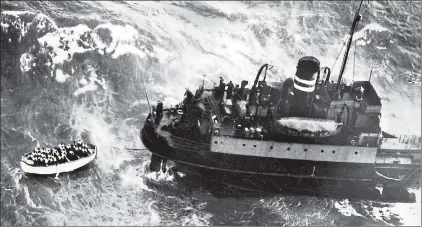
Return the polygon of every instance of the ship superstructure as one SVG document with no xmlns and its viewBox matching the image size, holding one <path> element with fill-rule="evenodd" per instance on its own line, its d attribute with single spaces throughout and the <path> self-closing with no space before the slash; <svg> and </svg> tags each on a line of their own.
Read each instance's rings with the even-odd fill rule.
<svg viewBox="0 0 422 227">
<path fill-rule="evenodd" d="M 299 59 L 295 75 L 283 81 L 271 82 L 266 80 L 267 72 L 272 66 L 265 64 L 259 69 L 255 80 L 251 84 L 245 80 L 235 87 L 231 82 L 227 85 L 221 80 L 219 85 L 211 89 L 199 87 L 194 94 L 187 89 L 183 103 L 165 110 L 161 102 L 151 111 L 141 132 L 141 138 L 145 146 L 153 153 L 150 168 L 157 171 L 164 166 L 166 160 L 174 161 L 179 168 L 196 172 L 205 177 L 225 179 L 242 186 L 277 189 L 287 185 L 297 185 L 305 184 L 320 187 L 336 185 L 362 185 L 369 186 L 382 185 L 394 187 L 420 186 L 420 141 L 420 137 L 413 137 L 407 140 L 407 147 L 411 141 L 413 148 L 382 148 L 386 144 L 398 138 L 381 130 L 380 123 L 382 106 L 380 98 L 370 81 L 355 81 L 349 85 L 343 82 L 342 77 L 356 26 L 361 17 L 357 11 L 351 30 L 349 40 L 337 82 L 331 80 L 331 69 L 320 66 L 319 60 L 312 56 L 306 56 Z M 396 143 L 404 141 L 400 139 Z"/>
</svg>

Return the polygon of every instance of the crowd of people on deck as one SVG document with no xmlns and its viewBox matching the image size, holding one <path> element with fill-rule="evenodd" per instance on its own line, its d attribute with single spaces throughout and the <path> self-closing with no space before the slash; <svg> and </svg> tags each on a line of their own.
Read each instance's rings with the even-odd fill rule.
<svg viewBox="0 0 422 227">
<path fill-rule="evenodd" d="M 46 166 L 60 164 L 67 162 L 76 160 L 80 158 L 87 157 L 92 155 L 92 151 L 87 144 L 82 141 L 83 140 L 79 140 L 74 144 L 70 144 L 64 145 L 62 142 L 59 147 L 53 148 L 43 148 L 37 147 L 31 152 L 24 155 L 24 158 L 28 161 L 33 162 L 33 166 Z"/>
<path fill-rule="evenodd" d="M 215 91 L 215 95 L 216 97 L 221 99 L 222 100 L 224 99 L 224 95 L 226 94 L 225 98 L 228 99 L 232 99 L 233 103 L 233 105 L 236 105 L 236 102 L 240 100 L 244 100 L 248 102 L 249 105 L 256 105 L 257 101 L 257 94 L 262 87 L 266 86 L 266 84 L 264 80 L 258 89 L 258 87 L 254 85 L 251 89 L 246 89 L 247 84 L 248 86 L 248 81 L 245 80 L 241 82 L 241 85 L 234 85 L 231 80 L 228 84 L 225 84 L 224 80 L 221 76 L 220 78 L 220 82 L 218 87 L 216 87 Z M 249 100 L 246 99 L 249 97 Z"/>
</svg>

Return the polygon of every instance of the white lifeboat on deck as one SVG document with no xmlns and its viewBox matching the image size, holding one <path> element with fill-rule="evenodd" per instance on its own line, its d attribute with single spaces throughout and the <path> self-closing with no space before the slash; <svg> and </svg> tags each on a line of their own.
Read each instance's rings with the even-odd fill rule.
<svg viewBox="0 0 422 227">
<path fill-rule="evenodd" d="M 333 120 L 327 119 L 302 118 L 302 117 L 288 117 L 284 118 L 276 119 L 276 125 L 277 129 L 280 133 L 291 136 L 310 138 L 326 138 L 334 136 L 339 134 L 343 127 L 343 123 L 339 123 Z"/>
</svg>

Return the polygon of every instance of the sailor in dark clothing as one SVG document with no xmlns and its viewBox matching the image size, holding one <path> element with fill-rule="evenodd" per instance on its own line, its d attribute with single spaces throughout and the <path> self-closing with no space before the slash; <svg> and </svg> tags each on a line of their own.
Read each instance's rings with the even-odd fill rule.
<svg viewBox="0 0 422 227">
<path fill-rule="evenodd" d="M 227 85 L 227 94 L 226 99 L 231 99 L 232 97 L 234 85 L 233 84 L 231 80 Z"/>
<path fill-rule="evenodd" d="M 196 90 L 194 98 L 195 103 L 197 103 L 201 101 L 201 97 L 202 97 L 204 91 L 204 87 L 202 85 L 200 88 Z"/>
<path fill-rule="evenodd" d="M 155 123 L 157 125 L 159 124 L 161 119 L 162 119 L 163 113 L 163 103 L 160 101 L 159 100 L 157 106 L 156 110 L 156 114 Z"/>
<path fill-rule="evenodd" d="M 235 94 L 239 88 L 239 85 L 237 84 L 234 89 L 233 92 Z"/>
<path fill-rule="evenodd" d="M 219 98 L 223 99 L 224 98 L 226 83 L 225 85 L 224 80 L 221 80 L 224 82 L 220 82 L 220 87 L 219 88 L 221 93 L 220 94 L 221 97 Z"/>
<path fill-rule="evenodd" d="M 240 97 L 242 100 L 246 100 L 247 96 L 246 87 L 248 85 L 248 81 L 244 80 L 241 82 L 241 86 L 239 90 L 238 90 Z"/>
<path fill-rule="evenodd" d="M 256 105 L 256 95 L 257 89 L 255 85 L 253 86 L 252 87 L 249 94 L 249 105 Z"/>
<path fill-rule="evenodd" d="M 220 82 L 218 88 L 216 90 L 216 98 L 220 98 L 220 97 L 224 96 L 225 85 L 224 80 L 221 76 L 220 78 Z"/>
<path fill-rule="evenodd" d="M 242 88 L 239 87 L 239 85 L 236 85 L 235 91 L 233 97 L 233 105 L 236 106 L 238 100 L 241 100 L 242 98 L 243 91 Z"/>
</svg>

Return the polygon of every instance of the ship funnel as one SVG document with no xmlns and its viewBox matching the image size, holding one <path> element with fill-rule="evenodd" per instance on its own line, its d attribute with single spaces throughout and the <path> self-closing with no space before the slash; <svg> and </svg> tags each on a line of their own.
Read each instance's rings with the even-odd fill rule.
<svg viewBox="0 0 422 227">
<path fill-rule="evenodd" d="M 299 61 L 297 66 L 297 70 L 294 79 L 294 86 L 295 90 L 298 90 L 304 92 L 313 92 L 315 88 L 316 78 L 315 74 L 319 71 L 320 67 L 320 63 L 315 57 L 309 56 L 305 56 L 307 57 L 302 57 Z"/>
<path fill-rule="evenodd" d="M 299 59 L 296 73 L 294 77 L 294 96 L 291 105 L 291 110 L 290 115 L 300 117 L 310 117 L 311 113 L 313 98 L 314 94 L 313 94 L 316 85 L 317 75 L 320 69 L 320 62 L 314 57 L 310 56 L 306 56 Z"/>
</svg>

